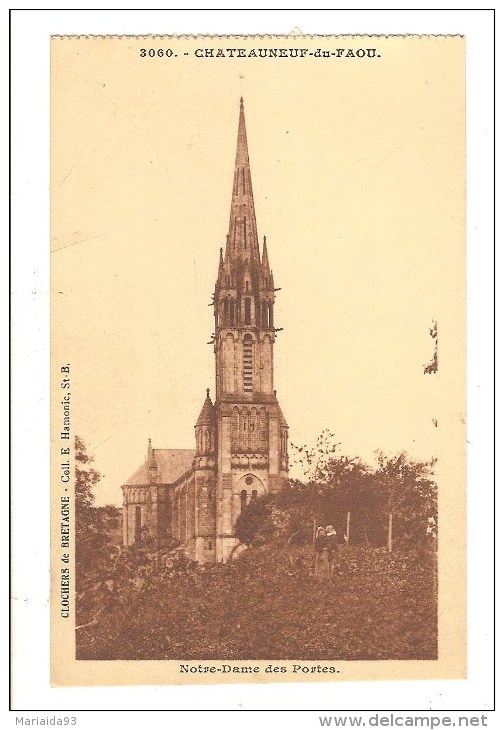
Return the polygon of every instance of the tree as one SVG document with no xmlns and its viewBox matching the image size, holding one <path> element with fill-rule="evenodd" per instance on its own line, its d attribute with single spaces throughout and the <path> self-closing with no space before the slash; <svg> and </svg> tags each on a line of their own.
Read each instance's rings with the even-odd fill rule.
<svg viewBox="0 0 504 730">
<path fill-rule="evenodd" d="M 340 444 L 334 440 L 335 434 L 324 428 L 313 447 L 291 445 L 295 453 L 293 462 L 300 466 L 306 481 L 291 479 L 288 486 L 276 495 L 268 495 L 249 504 L 238 518 L 235 529 L 238 538 L 247 544 L 276 540 L 285 543 L 312 543 L 315 524 L 332 524 L 337 526 L 337 530 L 342 540 L 347 510 L 357 509 L 358 495 L 365 492 L 363 484 L 369 468 L 357 457 L 350 458 L 339 453 Z"/>
<path fill-rule="evenodd" d="M 368 477 L 371 469 L 358 457 L 351 457 L 340 453 L 340 443 L 335 440 L 335 434 L 325 428 L 317 438 L 315 446 L 311 447 L 304 445 L 300 447 L 293 445 L 294 453 L 294 463 L 300 465 L 307 480 L 305 490 L 311 506 L 311 520 L 323 525 L 330 523 L 334 525 L 341 539 L 346 527 L 346 514 L 352 511 L 353 529 L 354 537 L 360 540 L 360 533 L 363 532 L 367 543 L 367 527 L 368 513 L 372 504 L 372 495 L 369 491 Z"/>
<path fill-rule="evenodd" d="M 249 545 L 253 542 L 262 542 L 272 537 L 271 511 L 272 501 L 270 495 L 264 495 L 250 502 L 239 515 L 235 525 L 235 533 L 241 543 Z"/>
<path fill-rule="evenodd" d="M 110 505 L 103 507 L 94 507 L 95 497 L 94 490 L 101 477 L 100 473 L 93 467 L 94 458 L 87 454 L 85 443 L 80 437 L 75 436 L 75 546 L 77 591 L 80 592 L 93 577 L 101 570 L 105 569 L 110 559 L 111 541 L 111 530 L 117 530 L 119 523 L 119 511 L 117 507 Z"/>
<path fill-rule="evenodd" d="M 378 467 L 374 473 L 373 478 L 383 511 L 393 514 L 394 523 L 395 542 L 403 547 L 423 545 L 437 535 L 437 487 L 434 477 L 435 458 L 428 461 L 418 461 L 411 459 L 405 451 L 393 456 L 388 456 L 379 450 L 376 454 Z"/>
<path fill-rule="evenodd" d="M 291 480 L 289 486 L 276 495 L 268 495 L 247 505 L 236 523 L 236 533 L 239 539 L 247 544 L 275 541 L 286 543 L 293 541 L 308 543 L 312 541 L 315 524 L 334 525 L 341 541 L 346 529 L 347 514 L 351 512 L 351 542 L 382 546 L 387 542 L 389 514 L 393 515 L 394 544 L 398 547 L 408 548 L 433 543 L 437 524 L 437 487 L 433 478 L 435 461 L 415 461 L 405 451 L 391 457 L 380 451 L 376 452 L 376 465 L 370 466 L 357 457 L 349 457 L 340 453 L 340 445 L 329 430 L 325 429 L 318 438 L 315 447 L 293 446 L 297 463 L 302 468 L 306 481 Z"/>
</svg>

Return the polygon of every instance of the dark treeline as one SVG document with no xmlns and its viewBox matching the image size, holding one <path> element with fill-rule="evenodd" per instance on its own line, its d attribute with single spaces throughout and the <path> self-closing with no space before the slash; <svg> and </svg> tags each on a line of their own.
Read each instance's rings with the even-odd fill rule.
<svg viewBox="0 0 504 730">
<path fill-rule="evenodd" d="M 289 488 L 276 495 L 266 495 L 249 504 L 237 521 L 236 533 L 240 540 L 248 545 L 259 544 L 273 540 L 307 543 L 313 540 L 313 524 L 334 525 L 341 543 L 348 532 L 349 543 L 379 547 L 387 544 L 391 514 L 394 549 L 410 549 L 434 546 L 437 530 L 437 488 L 434 478 L 435 459 L 427 462 L 413 460 L 404 451 L 391 457 L 377 450 L 375 465 L 366 464 L 358 457 L 350 458 L 339 453 L 339 444 L 334 441 L 334 435 L 326 430 L 320 435 L 314 448 L 293 447 L 305 474 L 305 480 L 291 480 Z"/>
</svg>

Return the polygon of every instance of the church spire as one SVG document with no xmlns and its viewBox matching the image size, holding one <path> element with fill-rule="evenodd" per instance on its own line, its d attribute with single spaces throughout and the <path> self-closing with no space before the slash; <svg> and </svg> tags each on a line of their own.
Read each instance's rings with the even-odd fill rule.
<svg viewBox="0 0 504 730">
<path fill-rule="evenodd" d="M 247 139 L 243 99 L 240 97 L 240 107 L 235 165 L 228 236 L 226 250 L 226 262 L 243 262 L 244 260 L 259 261 L 259 248 L 253 195 Z"/>
<path fill-rule="evenodd" d="M 215 322 L 216 329 L 212 341 L 217 348 L 219 339 L 218 333 L 225 329 L 234 328 L 274 330 L 273 323 L 273 314 L 275 295 L 273 275 L 270 266 L 266 241 L 264 237 L 261 257 L 257 232 L 243 100 L 240 100 L 238 131 L 229 225 L 224 254 L 220 255 L 218 274 L 213 298 Z M 216 396 L 219 400 L 221 391 L 217 389 Z M 234 380 L 236 375 L 228 376 Z"/>
</svg>

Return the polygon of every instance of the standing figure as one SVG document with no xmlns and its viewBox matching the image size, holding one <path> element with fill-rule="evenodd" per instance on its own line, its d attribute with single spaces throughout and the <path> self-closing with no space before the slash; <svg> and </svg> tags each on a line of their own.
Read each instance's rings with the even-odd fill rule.
<svg viewBox="0 0 504 730">
<path fill-rule="evenodd" d="M 329 565 L 331 576 L 334 572 L 335 562 L 337 551 L 337 542 L 338 544 L 337 533 L 332 525 L 328 525 L 325 530 L 326 536 L 326 542 L 328 551 L 328 555 Z"/>
<path fill-rule="evenodd" d="M 323 527 L 319 526 L 316 532 L 314 544 L 315 552 L 315 577 L 320 580 L 325 580 L 330 577 L 330 573 L 328 552 L 326 532 Z"/>
</svg>

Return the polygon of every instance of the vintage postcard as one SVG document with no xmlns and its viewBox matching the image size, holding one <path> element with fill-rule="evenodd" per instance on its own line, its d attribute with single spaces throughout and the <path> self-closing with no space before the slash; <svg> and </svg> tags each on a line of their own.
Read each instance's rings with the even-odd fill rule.
<svg viewBox="0 0 504 730">
<path fill-rule="evenodd" d="M 465 559 L 465 44 L 462 36 L 97 36 L 53 37 L 51 44 L 51 261 L 52 681 L 54 685 L 166 684 L 236 682 L 334 681 L 465 677 L 466 665 Z"/>
</svg>

